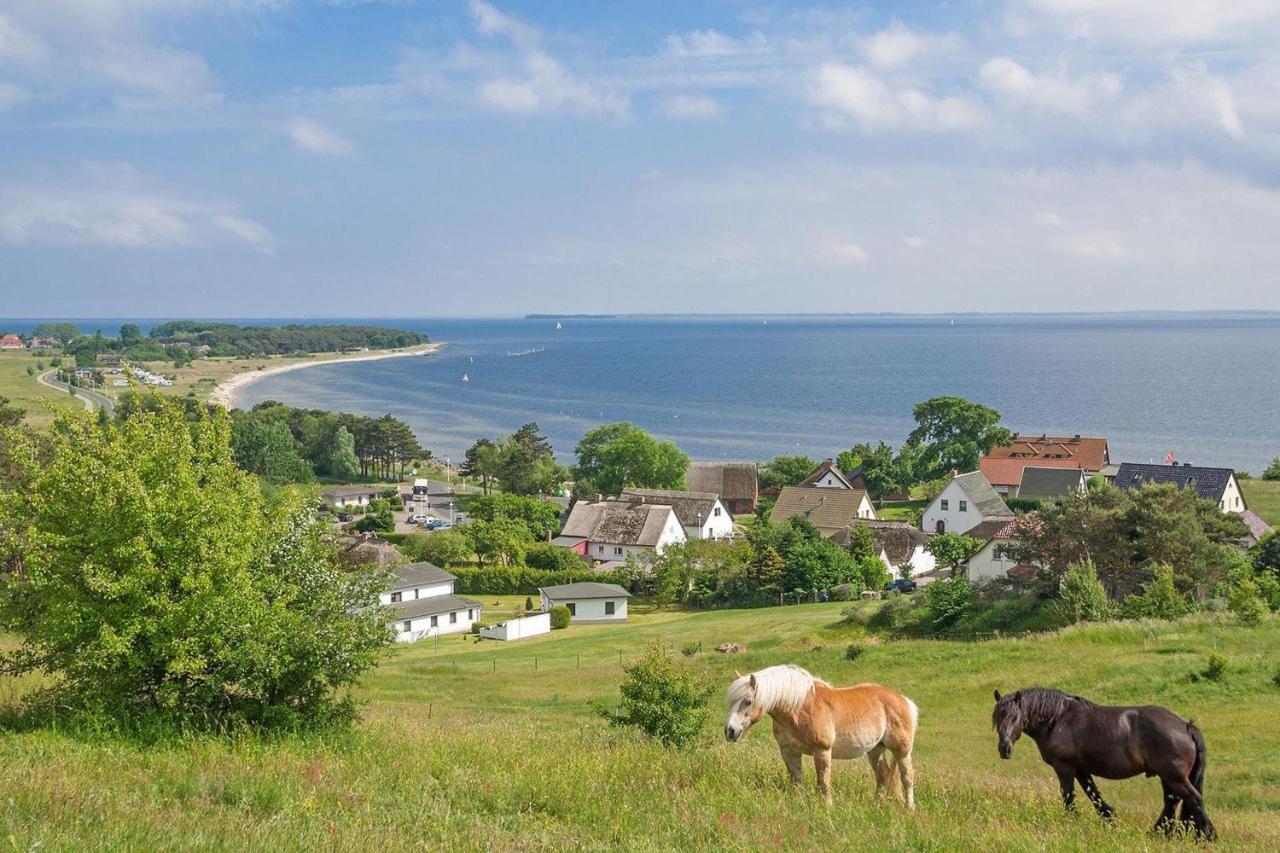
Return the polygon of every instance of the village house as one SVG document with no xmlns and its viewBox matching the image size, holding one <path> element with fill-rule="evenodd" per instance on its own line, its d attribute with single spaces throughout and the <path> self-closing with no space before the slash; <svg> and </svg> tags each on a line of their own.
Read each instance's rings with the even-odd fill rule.
<svg viewBox="0 0 1280 853">
<path fill-rule="evenodd" d="M 551 632 L 550 615 L 546 612 L 538 612 L 484 625 L 479 630 L 479 634 L 482 638 L 504 641 L 512 641 Z"/>
<path fill-rule="evenodd" d="M 31 338 L 28 346 L 33 349 L 46 349 L 61 346 L 61 340 L 54 337 L 38 337 Z"/>
<path fill-rule="evenodd" d="M 1055 501 L 1062 500 L 1072 494 L 1084 494 L 1087 490 L 1087 483 L 1083 470 L 1072 468 L 1057 468 L 1041 467 L 1038 463 L 1033 466 L 1028 466 L 1023 469 L 1022 478 L 1015 496 L 1021 499 L 1043 501 Z"/>
<path fill-rule="evenodd" d="M 371 533 L 358 533 L 340 537 L 337 544 L 338 549 L 337 554 L 339 560 L 348 565 L 367 565 L 390 566 L 406 562 L 407 558 L 389 542 L 378 537 Z"/>
<path fill-rule="evenodd" d="M 931 533 L 966 533 L 985 521 L 997 518 L 1013 518 L 1013 513 L 995 491 L 980 471 L 975 471 L 954 477 L 943 490 L 925 509 L 922 518 L 922 529 Z"/>
<path fill-rule="evenodd" d="M 391 570 L 391 579 L 387 588 L 381 595 L 381 603 L 387 605 L 424 598 L 449 595 L 453 594 L 456 581 L 456 576 L 428 562 L 418 562 L 400 566 Z"/>
<path fill-rule="evenodd" d="M 1012 549 L 1018 542 L 1019 519 L 993 519 L 982 523 L 966 535 L 984 541 L 984 546 L 966 563 L 965 574 L 972 585 L 980 585 L 994 581 L 1033 575 L 1038 571 L 1037 567 L 1018 561 L 1011 553 Z M 1027 523 L 1026 519 L 1033 516 L 1026 516 L 1021 523 Z"/>
<path fill-rule="evenodd" d="M 480 602 L 454 595 L 455 576 L 430 563 L 420 562 L 398 567 L 392 570 L 390 583 L 380 596 L 380 603 L 391 608 L 397 642 L 411 642 L 426 637 L 469 631 L 473 622 L 480 620 L 483 606 Z"/>
<path fill-rule="evenodd" d="M 862 478 L 860 470 L 855 472 L 843 472 L 836 467 L 832 459 L 828 458 L 821 463 L 812 473 L 797 485 L 802 487 L 831 488 L 845 489 L 866 491 L 866 485 Z"/>
<path fill-rule="evenodd" d="M 1073 460 L 1087 475 L 1097 473 L 1110 463 L 1108 444 L 1106 438 L 1086 437 L 1078 434 L 1070 437 L 1043 434 L 1038 436 L 1014 433 L 1008 445 L 994 447 L 986 454 L 986 458 L 1008 458 L 1033 460 L 1040 462 L 1047 460 Z"/>
<path fill-rule="evenodd" d="M 97 353 L 95 361 L 100 366 L 120 366 L 123 362 L 122 355 L 115 353 Z"/>
<path fill-rule="evenodd" d="M 857 520 L 843 531 L 832 537 L 832 541 L 846 547 L 853 530 L 858 527 L 866 527 L 874 536 L 877 555 L 894 577 L 898 577 L 903 566 L 911 564 L 913 577 L 934 571 L 936 567 L 936 559 L 927 549 L 931 536 L 907 522 L 870 519 Z"/>
<path fill-rule="evenodd" d="M 592 562 L 620 561 L 630 556 L 638 558 L 660 554 L 671 545 L 688 540 L 683 527 L 671 505 L 611 500 L 595 501 L 578 501 L 573 507 L 559 535 L 551 543 L 570 549 Z"/>
<path fill-rule="evenodd" d="M 716 494 L 729 514 L 744 516 L 754 514 L 758 497 L 758 474 L 756 462 L 692 462 L 686 474 L 686 485 L 689 491 Z"/>
<path fill-rule="evenodd" d="M 378 491 L 373 488 L 365 486 L 336 486 L 327 488 L 321 492 L 321 498 L 324 505 L 335 510 L 341 510 L 356 507 L 367 507 L 371 501 L 377 497 Z"/>
<path fill-rule="evenodd" d="M 553 606 L 562 605 L 569 609 L 573 624 L 614 623 L 627 621 L 627 603 L 631 595 L 627 590 L 616 584 L 589 582 L 580 582 L 539 588 L 542 610 L 549 611 Z"/>
<path fill-rule="evenodd" d="M 1247 509 L 1240 514 L 1240 518 L 1245 524 L 1249 532 L 1240 545 L 1245 548 L 1251 548 L 1267 535 L 1274 532 L 1274 528 L 1251 509 Z"/>
<path fill-rule="evenodd" d="M 688 540 L 710 539 L 715 540 L 733 538 L 733 518 L 716 494 L 701 492 L 631 488 L 623 491 L 617 499 L 621 501 L 672 506 Z"/>
<path fill-rule="evenodd" d="M 1172 484 L 1180 488 L 1191 488 L 1202 498 L 1214 502 L 1223 513 L 1243 513 L 1247 508 L 1233 469 L 1193 466 L 1188 463 L 1156 464 L 1128 463 L 1122 463 L 1112 483 L 1117 487 L 1126 490 L 1136 490 L 1149 483 L 1160 484 Z"/>
<path fill-rule="evenodd" d="M 876 519 L 874 507 L 867 493 L 863 490 L 806 486 L 784 486 L 778 496 L 770 515 L 770 522 L 781 523 L 795 516 L 803 516 L 813 523 L 825 538 L 831 538 L 859 519 Z"/>
<path fill-rule="evenodd" d="M 984 457 L 979 460 L 979 470 L 997 493 L 1006 498 L 1023 497 L 1020 492 L 1024 474 L 1027 468 L 1074 470 L 1083 473 L 1078 459 L 1044 459 L 1013 457 L 1004 458 Z"/>
<path fill-rule="evenodd" d="M 23 341 L 16 335 L 11 333 L 0 336 L 0 349 L 22 349 L 26 347 Z"/>
</svg>

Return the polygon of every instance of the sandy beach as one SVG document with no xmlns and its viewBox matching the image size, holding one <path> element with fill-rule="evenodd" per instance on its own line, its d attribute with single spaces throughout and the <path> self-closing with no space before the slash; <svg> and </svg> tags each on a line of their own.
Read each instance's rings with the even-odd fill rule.
<svg viewBox="0 0 1280 853">
<path fill-rule="evenodd" d="M 376 352 L 354 356 L 337 355 L 296 362 L 260 370 L 250 370 L 234 375 L 218 385 L 209 395 L 208 402 L 230 409 L 235 408 L 240 394 L 247 386 L 265 377 L 316 366 L 338 363 L 345 363 L 434 354 L 445 345 L 440 342 L 433 342 L 422 346 L 405 349 Z"/>
</svg>

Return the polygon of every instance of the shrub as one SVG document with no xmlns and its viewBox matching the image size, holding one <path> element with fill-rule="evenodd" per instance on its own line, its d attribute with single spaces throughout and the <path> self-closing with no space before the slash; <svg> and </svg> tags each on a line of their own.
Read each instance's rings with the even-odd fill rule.
<svg viewBox="0 0 1280 853">
<path fill-rule="evenodd" d="M 1065 623 L 1101 621 L 1109 617 L 1111 609 L 1105 589 L 1099 580 L 1096 568 L 1092 560 L 1087 559 L 1068 567 L 1061 580 L 1056 605 Z"/>
<path fill-rule="evenodd" d="M 534 605 L 531 597 L 526 597 L 524 605 L 524 609 L 527 611 L 534 611 Z"/>
<path fill-rule="evenodd" d="M 845 659 L 851 661 L 859 659 L 865 651 L 865 647 L 859 643 L 852 643 L 846 647 L 845 654 Z"/>
<path fill-rule="evenodd" d="M 551 571 L 564 571 L 583 568 L 585 564 L 582 558 L 577 554 L 567 549 L 544 542 L 539 542 L 528 546 L 525 553 L 524 563 L 532 568 Z"/>
<path fill-rule="evenodd" d="M 489 623 L 484 621 L 474 621 L 471 626 L 471 633 L 478 635 L 481 629 L 488 626 Z"/>
<path fill-rule="evenodd" d="M 866 621 L 867 627 L 873 630 L 890 632 L 902 630 L 910 623 L 917 610 L 916 604 L 911 597 L 903 596 L 894 596 L 882 602 L 880 606 L 874 609 Z"/>
<path fill-rule="evenodd" d="M 635 727 L 668 746 L 681 746 L 695 738 L 710 714 L 707 703 L 713 688 L 702 681 L 685 667 L 681 666 L 657 644 L 649 647 L 639 661 L 626 668 L 621 688 L 621 702 L 615 710 L 604 712 L 611 725 Z"/>
<path fill-rule="evenodd" d="M 1228 608 L 1245 626 L 1256 626 L 1268 615 L 1269 607 L 1262 597 L 1257 583 L 1250 577 L 1238 577 L 1232 583 L 1228 592 Z"/>
<path fill-rule="evenodd" d="M 571 615 L 568 607 L 561 605 L 555 605 L 550 610 L 550 625 L 553 630 L 558 630 L 567 628 L 571 621 Z"/>
<path fill-rule="evenodd" d="M 1280 687 L 1280 669 L 1277 669 L 1273 676 L 1272 681 L 1276 687 Z"/>
<path fill-rule="evenodd" d="M 1206 669 L 1201 672 L 1202 677 L 1211 681 L 1220 681 L 1225 677 L 1227 666 L 1227 661 L 1224 656 L 1215 653 L 1210 655 L 1207 664 Z"/>
<path fill-rule="evenodd" d="M 943 580 L 936 580 L 924 587 L 925 606 L 932 624 L 936 628 L 946 628 L 963 617 L 973 603 L 973 593 L 967 578 L 962 576 Z"/>
<path fill-rule="evenodd" d="M 1152 579 L 1143 588 L 1141 592 L 1127 597 L 1123 602 L 1122 611 L 1125 618 L 1138 618 L 1172 620 L 1184 616 L 1192 609 L 1185 596 L 1179 593 L 1174 584 L 1172 567 L 1166 564 L 1154 566 Z"/>
<path fill-rule="evenodd" d="M 690 642 L 683 645 L 681 649 L 682 654 L 687 657 L 692 657 L 698 654 L 701 647 L 701 643 L 694 643 Z"/>
<path fill-rule="evenodd" d="M 842 584 L 832 588 L 828 592 L 828 600 L 835 602 L 847 602 L 854 599 L 854 594 L 852 588 L 849 584 Z"/>
<path fill-rule="evenodd" d="M 470 544 L 464 535 L 454 530 L 443 530 L 432 533 L 415 533 L 407 535 L 401 550 L 413 560 L 430 562 L 442 568 L 470 562 L 475 557 Z M 475 592 L 480 590 L 465 590 L 460 581 L 459 592 Z"/>
</svg>

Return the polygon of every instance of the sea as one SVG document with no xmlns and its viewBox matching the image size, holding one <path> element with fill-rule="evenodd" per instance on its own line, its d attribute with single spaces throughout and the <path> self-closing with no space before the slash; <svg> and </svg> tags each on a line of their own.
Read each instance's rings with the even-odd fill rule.
<svg viewBox="0 0 1280 853">
<path fill-rule="evenodd" d="M 1280 314 L 1243 312 L 1216 314 L 761 316 L 686 316 L 328 319 L 287 322 L 367 322 L 415 330 L 448 344 L 436 355 L 326 365 L 262 378 L 243 390 L 240 406 L 274 399 L 292 405 L 375 415 L 390 413 L 408 422 L 436 456 L 456 460 L 478 437 L 502 435 L 535 421 L 566 461 L 582 433 L 603 423 L 628 420 L 678 445 L 694 459 L 764 460 L 780 454 L 805 454 L 821 460 L 862 441 L 899 444 L 912 429 L 914 404 L 938 395 L 955 395 L 994 407 L 1010 429 L 1026 434 L 1088 435 L 1108 438 L 1113 461 L 1163 461 L 1170 452 L 1179 462 L 1233 467 L 1258 474 L 1280 451 Z M 123 320 L 85 320 L 79 325 L 112 333 Z M 274 324 L 287 321 L 276 318 L 238 322 Z"/>
</svg>

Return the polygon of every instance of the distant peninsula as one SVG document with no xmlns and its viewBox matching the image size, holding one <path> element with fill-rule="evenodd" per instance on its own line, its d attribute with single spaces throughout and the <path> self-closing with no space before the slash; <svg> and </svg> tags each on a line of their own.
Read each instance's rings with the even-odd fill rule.
<svg viewBox="0 0 1280 853">
<path fill-rule="evenodd" d="M 618 315 L 612 314 L 526 314 L 523 319 L 530 320 L 553 320 L 576 319 L 617 319 Z"/>
</svg>

